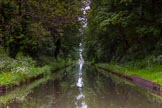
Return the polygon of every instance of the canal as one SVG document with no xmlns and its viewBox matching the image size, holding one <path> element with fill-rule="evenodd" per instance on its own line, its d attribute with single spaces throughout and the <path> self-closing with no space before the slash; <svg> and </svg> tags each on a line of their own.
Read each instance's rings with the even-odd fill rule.
<svg viewBox="0 0 162 108">
<path fill-rule="evenodd" d="M 82 44 L 80 44 L 79 54 L 80 56 L 78 63 L 74 65 L 67 68 L 63 69 L 59 72 L 55 73 L 46 79 L 46 77 L 32 83 L 16 89 L 0 97 L 0 108 L 162 108 L 162 102 L 150 93 L 145 90 L 127 82 L 110 74 L 105 75 L 101 72 L 96 70 L 93 66 L 90 66 L 84 63 L 84 60 L 82 56 Z"/>
<path fill-rule="evenodd" d="M 51 79 L 44 83 L 38 84 L 40 85 L 30 90 L 30 93 L 21 100 L 17 99 L 14 99 L 7 104 L 8 105 L 1 107 L 4 108 L 161 108 L 162 104 L 150 96 L 146 95 L 137 88 L 128 84 L 123 81 L 120 81 L 110 75 L 111 76 L 105 76 L 100 73 L 96 72 L 93 68 L 90 67 L 85 65 L 83 66 L 82 75 L 83 80 L 82 78 L 83 83 L 82 87 L 77 86 L 78 81 L 79 73 L 78 75 L 78 70 L 80 70 L 80 65 L 76 65 L 64 70 L 64 74 L 62 77 L 54 78 L 53 80 Z"/>
</svg>

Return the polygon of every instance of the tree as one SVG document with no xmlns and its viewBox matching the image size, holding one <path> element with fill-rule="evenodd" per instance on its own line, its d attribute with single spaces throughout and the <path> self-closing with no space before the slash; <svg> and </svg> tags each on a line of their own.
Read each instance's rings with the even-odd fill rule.
<svg viewBox="0 0 162 108">
<path fill-rule="evenodd" d="M 87 48 L 86 49 L 88 55 L 93 49 L 93 53 L 91 56 L 91 60 L 95 58 L 96 61 L 105 62 L 113 60 L 124 61 L 126 61 L 134 59 L 140 59 L 152 53 L 157 53 L 157 46 L 160 50 L 159 45 L 160 42 L 161 44 L 161 20 L 161 12 L 162 8 L 160 6 L 162 3 L 162 1 L 146 0 L 143 1 L 139 0 L 100 0 L 102 1 L 93 0 L 91 4 L 91 11 L 89 12 L 87 33 L 86 34 L 85 38 Z"/>
<path fill-rule="evenodd" d="M 3 41 L 3 46 L 9 54 L 11 58 L 12 57 L 15 58 L 18 52 L 23 52 L 28 55 L 38 57 L 36 56 L 43 55 L 50 55 L 54 56 L 54 50 L 57 57 L 58 56 L 62 45 L 64 39 L 67 34 L 65 33 L 73 33 L 67 38 L 72 38 L 76 36 L 80 27 L 80 23 L 78 20 L 78 16 L 80 16 L 81 12 L 80 8 L 82 4 L 81 5 L 81 1 L 65 0 L 55 0 L 53 1 L 45 0 L 0 0 L 1 5 L 0 6 L 0 28 Z M 56 43 L 60 40 L 60 45 Z M 67 29 L 69 26 L 69 32 Z M 71 29 L 71 28 L 75 28 L 76 29 Z"/>
</svg>

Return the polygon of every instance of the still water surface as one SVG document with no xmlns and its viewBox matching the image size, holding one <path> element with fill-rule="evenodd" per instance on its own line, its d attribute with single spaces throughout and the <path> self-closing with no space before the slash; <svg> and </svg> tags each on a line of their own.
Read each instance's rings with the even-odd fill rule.
<svg viewBox="0 0 162 108">
<path fill-rule="evenodd" d="M 162 108 L 162 104 L 161 103 L 154 100 L 152 100 L 151 96 L 147 95 L 144 95 L 139 89 L 124 82 L 120 81 L 119 81 L 111 76 L 105 76 L 91 68 L 91 67 L 84 65 L 82 71 L 82 83 L 83 85 L 81 87 L 77 85 L 80 76 L 78 72 L 79 69 L 80 71 L 80 65 L 76 65 L 72 67 L 70 68 L 72 69 L 66 69 L 63 76 L 52 80 L 49 80 L 45 83 L 43 83 L 36 87 L 32 89 L 30 93 L 27 95 L 23 101 L 18 101 L 20 100 L 15 99 L 6 106 L 2 108 Z"/>
</svg>

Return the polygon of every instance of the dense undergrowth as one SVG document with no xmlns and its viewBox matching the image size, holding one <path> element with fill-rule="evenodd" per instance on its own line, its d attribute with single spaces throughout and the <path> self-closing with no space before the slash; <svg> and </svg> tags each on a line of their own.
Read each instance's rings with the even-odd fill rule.
<svg viewBox="0 0 162 108">
<path fill-rule="evenodd" d="M 0 49 L 0 84 L 1 86 L 6 85 L 10 85 L 14 84 L 19 85 L 19 83 L 31 78 L 36 77 L 42 74 L 48 75 L 47 74 L 51 73 L 51 71 L 58 69 L 64 66 L 65 65 L 65 61 L 64 61 L 61 59 L 59 59 L 56 63 L 54 59 L 52 61 L 52 58 L 47 58 L 50 60 L 46 61 L 43 61 L 43 59 L 41 60 L 42 64 L 41 66 L 38 66 L 36 62 L 30 57 L 24 56 L 21 54 L 17 54 L 16 58 L 15 59 L 8 57 L 6 52 L 4 51 L 2 47 Z M 69 61 L 68 64 L 73 63 Z"/>
</svg>

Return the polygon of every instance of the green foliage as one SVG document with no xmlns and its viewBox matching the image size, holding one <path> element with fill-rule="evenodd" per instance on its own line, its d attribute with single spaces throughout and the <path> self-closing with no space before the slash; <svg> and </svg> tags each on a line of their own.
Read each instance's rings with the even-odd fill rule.
<svg viewBox="0 0 162 108">
<path fill-rule="evenodd" d="M 0 85 L 7 85 L 14 84 L 18 84 L 28 78 L 32 77 L 36 76 L 35 77 L 39 75 L 44 73 L 45 74 L 49 73 L 51 69 L 50 66 L 36 67 L 36 63 L 31 57 L 27 57 L 22 54 L 23 53 L 18 53 L 16 57 L 16 59 L 11 58 L 7 56 L 7 54 L 3 50 L 1 47 L 0 52 L 1 50 L 0 55 L 1 53 L 0 58 Z"/>
<path fill-rule="evenodd" d="M 21 72 L 25 74 L 26 74 L 31 71 L 30 70 L 29 68 L 33 68 L 31 67 L 35 66 L 35 62 L 30 58 L 28 57 L 27 59 L 27 57 L 15 59 L 10 58 L 6 56 L 7 57 L 1 57 L 0 60 L 0 65 L 1 63 L 0 67 L 0 71 L 1 73 L 4 72 Z"/>
<path fill-rule="evenodd" d="M 65 61 L 64 59 L 60 58 L 58 58 L 57 62 L 51 57 L 45 57 L 40 60 L 41 61 L 44 63 L 42 67 L 37 66 L 36 60 L 35 62 L 31 57 L 26 56 L 21 52 L 19 52 L 16 57 L 15 59 L 11 58 L 6 55 L 0 55 L 0 85 L 10 85 L 15 84 L 19 85 L 19 83 L 31 78 L 36 77 L 42 74 L 45 75 L 50 75 L 51 73 L 51 71 L 55 71 L 59 69 L 63 68 L 68 65 L 71 65 L 73 62 L 71 60 Z M 0 51 L 3 51 L 2 47 Z M 47 64 L 49 65 L 46 65 Z"/>
<path fill-rule="evenodd" d="M 137 32 L 136 30 L 137 33 L 145 36 L 145 35 L 149 35 L 156 36 L 160 35 L 160 29 L 158 28 L 156 28 L 152 26 L 148 27 L 144 26 L 145 27 L 137 27 Z"/>
<path fill-rule="evenodd" d="M 161 8 L 162 2 L 160 1 L 154 1 L 150 0 L 144 1 L 136 0 L 99 0 L 101 1 L 94 0 L 91 4 L 91 10 L 88 15 L 88 26 L 86 29 L 84 39 L 86 43 L 85 44 L 85 54 L 87 57 L 87 59 L 92 61 L 99 62 L 108 62 L 112 61 L 125 62 L 133 60 L 141 59 L 151 54 L 153 54 L 156 56 L 161 55 L 162 50 L 161 45 L 162 40 L 161 36 L 162 32 L 161 27 L 161 12 L 162 6 Z"/>
<path fill-rule="evenodd" d="M 30 58 L 23 58 L 15 60 L 8 57 L 4 58 L 5 57 L 1 58 L 0 65 L 0 85 L 5 85 L 18 84 L 23 81 L 29 78 L 38 76 L 38 75 L 42 74 L 46 74 L 50 72 L 50 67 L 48 66 L 39 67 L 35 67 L 35 65 L 34 61 Z"/>
<path fill-rule="evenodd" d="M 22 52 L 35 58 L 39 56 L 43 56 L 47 55 L 54 56 L 54 52 L 57 47 L 56 42 L 60 39 L 63 46 L 64 46 L 64 42 L 66 47 L 63 48 L 66 50 L 64 50 L 60 48 L 58 49 L 64 51 L 64 55 L 68 55 L 71 51 L 71 46 L 76 47 L 75 43 L 71 43 L 68 41 L 71 39 L 76 39 L 75 37 L 78 32 L 81 25 L 79 21 L 78 20 L 78 16 L 82 16 L 80 8 L 83 2 L 79 1 L 78 2 L 66 0 L 64 1 L 60 0 L 54 1 L 45 0 L 41 1 L 33 0 L 18 1 L 12 0 L 0 0 L 1 5 L 0 6 L 1 13 L 0 14 L 0 37 L 3 41 L 3 45 L 4 49 L 8 52 L 10 57 L 15 58 L 18 52 Z M 67 37 L 68 34 L 68 38 Z"/>
<path fill-rule="evenodd" d="M 37 76 L 41 74 L 48 74 L 52 71 L 65 66 L 65 59 L 67 64 L 71 64 L 72 62 L 71 60 L 76 58 L 76 54 L 74 54 L 78 45 L 80 41 L 80 36 L 77 35 L 81 26 L 80 21 L 78 21 L 78 17 L 83 15 L 82 14 L 80 9 L 83 3 L 79 0 L 78 2 L 71 0 L 52 0 L 54 1 L 44 0 L 40 1 L 36 0 L 18 0 L 20 1 L 12 0 L 0 0 L 0 43 L 0 85 L 18 84 L 23 81 L 29 78 Z M 56 48 L 59 56 L 56 62 L 54 56 L 54 52 L 56 52 Z M 60 41 L 59 46 L 57 43 L 59 39 Z"/>
</svg>

